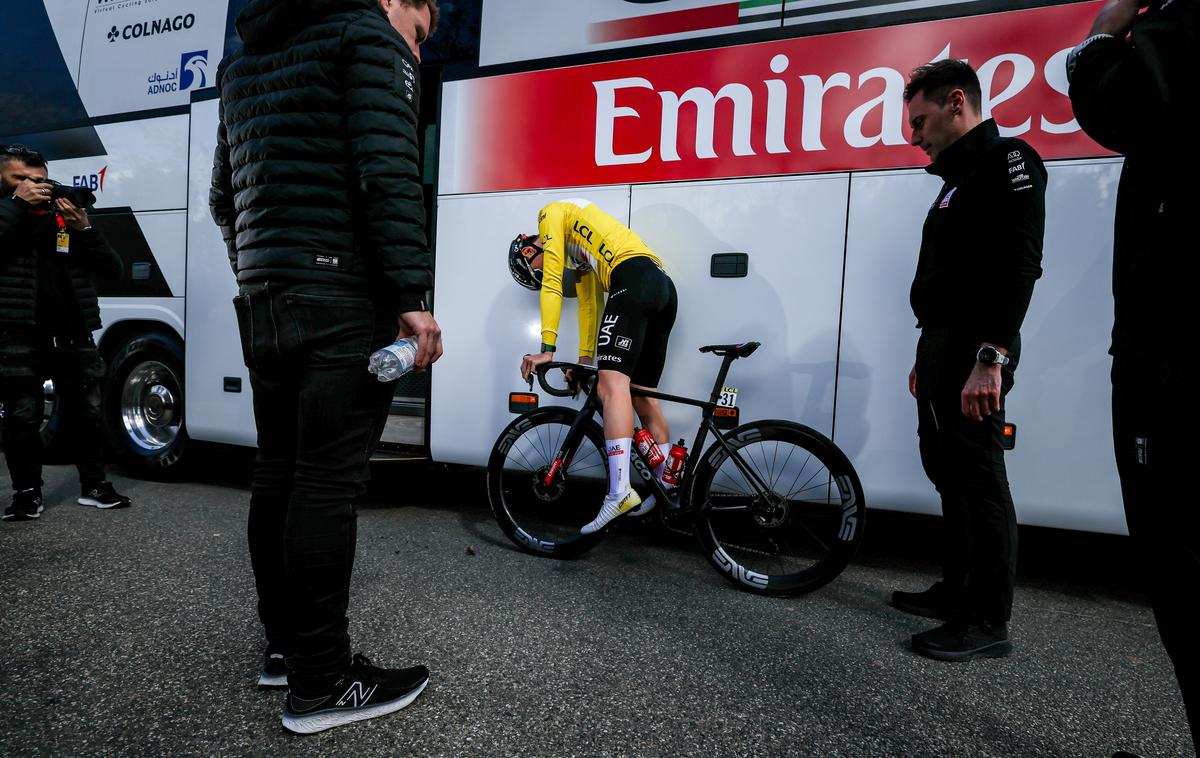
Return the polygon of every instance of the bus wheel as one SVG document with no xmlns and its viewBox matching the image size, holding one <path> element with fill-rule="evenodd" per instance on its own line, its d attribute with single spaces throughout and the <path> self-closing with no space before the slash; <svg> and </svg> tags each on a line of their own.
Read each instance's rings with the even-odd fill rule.
<svg viewBox="0 0 1200 758">
<path fill-rule="evenodd" d="M 159 332 L 131 337 L 109 357 L 109 378 L 105 395 L 105 406 L 111 442 L 121 462 L 135 472 L 151 476 L 174 475 L 181 470 L 188 439 L 184 424 L 184 393 L 183 348 L 175 339 Z"/>
</svg>

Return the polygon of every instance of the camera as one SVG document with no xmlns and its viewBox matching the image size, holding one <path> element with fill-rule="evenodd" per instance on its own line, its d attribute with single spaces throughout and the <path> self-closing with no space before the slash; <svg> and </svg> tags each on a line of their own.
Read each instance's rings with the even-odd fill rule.
<svg viewBox="0 0 1200 758">
<path fill-rule="evenodd" d="M 86 208 L 96 203 L 96 197 L 90 189 L 83 187 L 65 185 L 57 181 L 48 179 L 32 179 L 32 181 L 42 184 L 48 184 L 51 188 L 51 199 L 56 200 L 62 198 L 66 199 L 78 208 Z"/>
</svg>

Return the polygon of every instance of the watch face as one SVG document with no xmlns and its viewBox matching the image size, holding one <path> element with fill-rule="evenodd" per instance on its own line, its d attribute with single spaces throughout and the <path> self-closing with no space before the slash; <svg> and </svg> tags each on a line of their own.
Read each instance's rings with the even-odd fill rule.
<svg viewBox="0 0 1200 758">
<path fill-rule="evenodd" d="M 998 351 L 992 347 L 982 347 L 977 354 L 977 360 L 982 363 L 993 364 L 997 363 L 998 355 Z"/>
</svg>

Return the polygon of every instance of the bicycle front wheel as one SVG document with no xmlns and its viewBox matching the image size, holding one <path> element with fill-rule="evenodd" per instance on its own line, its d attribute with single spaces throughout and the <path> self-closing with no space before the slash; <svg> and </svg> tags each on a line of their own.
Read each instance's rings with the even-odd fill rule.
<svg viewBox="0 0 1200 758">
<path fill-rule="evenodd" d="M 603 533 L 581 535 L 580 529 L 594 518 L 607 492 L 607 462 L 602 431 L 596 421 L 589 421 L 573 450 L 561 451 L 578 412 L 564 407 L 547 407 L 519 416 L 502 432 L 493 449 L 488 466 L 488 487 L 490 503 L 497 522 L 507 537 L 524 551 L 543 556 L 565 558 L 576 556 L 597 544 Z M 567 457 L 556 466 L 555 462 L 562 451 Z"/>
<path fill-rule="evenodd" d="M 862 539 L 866 507 L 859 478 L 847 458 L 828 438 L 813 429 L 791 421 L 759 421 L 736 428 L 726 438 L 737 460 L 720 443 L 713 443 L 699 465 L 692 491 L 696 534 L 712 566 L 741 590 L 767 595 L 798 595 L 817 589 L 832 580 L 848 565 Z"/>
</svg>

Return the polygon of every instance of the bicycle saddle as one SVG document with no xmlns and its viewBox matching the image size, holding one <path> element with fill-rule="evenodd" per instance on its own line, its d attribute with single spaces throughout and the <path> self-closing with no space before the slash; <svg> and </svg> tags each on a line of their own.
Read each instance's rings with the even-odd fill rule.
<svg viewBox="0 0 1200 758">
<path fill-rule="evenodd" d="M 699 351 L 703 353 L 713 353 L 718 356 L 725 356 L 733 353 L 737 358 L 747 357 L 757 350 L 761 343 L 752 341 L 747 343 L 716 345 L 710 345 L 699 348 Z"/>
</svg>

